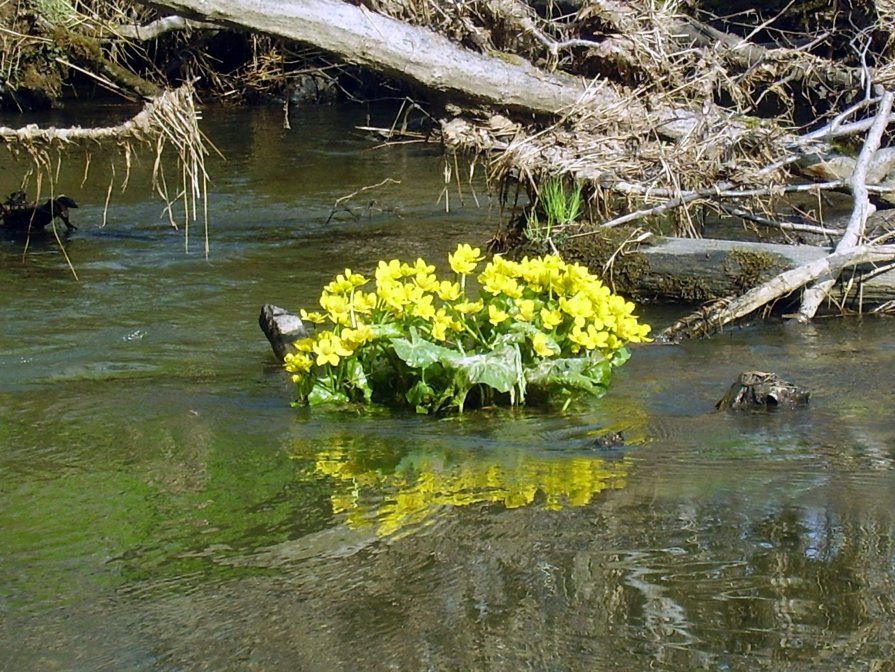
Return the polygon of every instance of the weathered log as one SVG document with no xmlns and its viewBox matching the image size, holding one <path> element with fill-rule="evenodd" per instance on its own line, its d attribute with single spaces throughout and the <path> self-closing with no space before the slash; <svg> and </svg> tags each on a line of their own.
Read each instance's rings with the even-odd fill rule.
<svg viewBox="0 0 895 672">
<path fill-rule="evenodd" d="M 821 260 L 830 255 L 831 249 L 817 246 L 775 244 L 725 240 L 672 238 L 656 238 L 653 243 L 615 256 L 604 275 L 616 290 L 635 299 L 666 302 L 700 303 L 740 294 L 787 271 Z M 865 305 L 878 305 L 895 299 L 895 271 L 888 271 L 860 282 L 850 281 L 871 269 L 871 264 L 863 264 L 840 278 L 829 296 L 837 302 L 862 300 Z M 600 272 L 618 246 L 616 240 L 607 240 L 602 246 L 576 242 L 563 248 L 564 253 Z"/>
<path fill-rule="evenodd" d="M 269 341 L 277 359 L 282 362 L 289 351 L 292 343 L 307 336 L 307 332 L 300 318 L 281 307 L 270 304 L 264 304 L 259 317 L 259 325 Z"/>
<path fill-rule="evenodd" d="M 748 371 L 741 374 L 722 399 L 716 403 L 716 409 L 723 410 L 765 409 L 779 407 L 792 407 L 807 404 L 811 392 L 779 378 L 776 374 L 757 371 Z"/>
<path fill-rule="evenodd" d="M 218 0 L 213 3 L 202 0 L 139 0 L 140 3 L 164 8 L 183 16 L 217 24 L 262 32 L 314 46 L 337 55 L 346 61 L 372 69 L 433 91 L 475 99 L 502 107 L 520 108 L 544 114 L 554 114 L 580 103 L 584 96 L 606 98 L 608 103 L 621 101 L 618 94 L 609 84 L 595 84 L 589 87 L 579 78 L 540 70 L 521 58 L 505 54 L 490 56 L 465 49 L 429 29 L 408 24 L 340 0 L 303 0 L 299 2 L 282 2 L 278 0 Z"/>
<path fill-rule="evenodd" d="M 895 246 L 879 245 L 860 245 L 843 252 L 834 252 L 826 256 L 781 273 L 742 294 L 718 300 L 707 306 L 703 306 L 697 311 L 664 330 L 657 338 L 666 341 L 675 341 L 696 336 L 706 336 L 719 330 L 727 324 L 744 317 L 764 307 L 771 305 L 821 277 L 838 277 L 844 269 L 857 267 L 863 264 L 883 263 L 885 269 L 891 269 L 895 258 Z"/>
</svg>

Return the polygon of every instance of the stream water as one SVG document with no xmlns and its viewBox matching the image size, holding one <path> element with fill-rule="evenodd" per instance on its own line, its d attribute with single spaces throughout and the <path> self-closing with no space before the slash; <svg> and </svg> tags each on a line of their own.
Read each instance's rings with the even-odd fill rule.
<svg viewBox="0 0 895 672">
<path fill-rule="evenodd" d="M 285 131 L 280 111 L 206 110 L 203 128 L 227 158 L 210 160 L 210 257 L 195 226 L 186 251 L 183 231 L 170 229 L 159 201 L 149 197 L 149 157 L 134 168 L 127 191 L 115 190 L 102 227 L 110 168 L 96 155 L 85 183 L 77 160 L 62 168 L 58 187 L 80 202 L 65 249 L 80 279 L 75 281 L 55 241 L 0 240 L 0 671 L 133 671 L 578 670 L 885 670 L 895 661 L 895 418 L 895 347 L 888 319 L 819 320 L 807 327 L 770 323 L 729 331 L 707 342 L 639 347 L 617 374 L 608 396 L 562 411 L 486 411 L 439 419 L 379 412 L 353 413 L 290 408 L 291 390 L 256 322 L 262 303 L 311 308 L 323 284 L 346 266 L 367 272 L 379 258 L 441 258 L 460 241 L 483 244 L 498 219 L 484 192 L 450 190 L 450 212 L 438 198 L 445 181 L 437 150 L 415 144 L 381 149 L 355 126 L 390 124 L 392 119 L 339 108 L 302 111 Z M 715 413 L 712 407 L 740 372 L 748 369 L 770 370 L 813 391 L 808 408 L 770 413 Z M 608 454 L 590 447 L 594 435 L 623 429 L 630 445 Z M 25 162 L 4 164 L 0 194 L 15 190 Z M 126 118 L 130 110 L 90 108 L 90 124 Z M 400 182 L 364 191 L 330 217 L 337 199 L 390 178 Z M 675 313 L 644 309 L 645 317 L 662 327 Z"/>
</svg>

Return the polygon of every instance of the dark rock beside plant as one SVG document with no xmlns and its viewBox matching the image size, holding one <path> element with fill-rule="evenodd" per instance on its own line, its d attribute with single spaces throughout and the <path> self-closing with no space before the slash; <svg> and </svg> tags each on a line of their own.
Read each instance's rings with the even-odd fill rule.
<svg viewBox="0 0 895 672">
<path fill-rule="evenodd" d="M 269 341 L 278 360 L 282 362 L 290 347 L 295 341 L 307 337 L 307 332 L 301 319 L 296 315 L 278 306 L 270 304 L 264 304 L 259 317 L 259 324 Z"/>
</svg>

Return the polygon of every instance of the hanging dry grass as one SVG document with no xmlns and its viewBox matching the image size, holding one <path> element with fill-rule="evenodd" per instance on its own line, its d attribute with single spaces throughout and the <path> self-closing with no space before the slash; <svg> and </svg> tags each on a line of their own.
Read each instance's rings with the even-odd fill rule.
<svg viewBox="0 0 895 672">
<path fill-rule="evenodd" d="M 186 84 L 177 89 L 165 92 L 131 119 L 117 126 L 101 128 L 40 128 L 33 124 L 17 129 L 0 126 L 0 141 L 15 158 L 28 158 L 32 165 L 25 178 L 35 180 L 38 200 L 45 188 L 51 196 L 56 195 L 56 179 L 61 162 L 77 147 L 83 150 L 85 157 L 85 172 L 89 170 L 91 150 L 99 143 L 106 147 L 117 147 L 126 168 L 120 187 L 126 187 L 133 157 L 142 147 L 154 151 L 153 188 L 164 199 L 170 222 L 176 228 L 183 228 L 188 249 L 191 223 L 202 222 L 206 256 L 208 252 L 207 174 L 204 161 L 212 147 L 199 128 L 200 115 L 195 106 L 194 90 L 191 84 Z M 176 176 L 167 176 L 164 167 L 168 154 L 174 154 L 177 170 Z M 175 215 L 175 207 L 179 202 L 182 218 Z"/>
</svg>

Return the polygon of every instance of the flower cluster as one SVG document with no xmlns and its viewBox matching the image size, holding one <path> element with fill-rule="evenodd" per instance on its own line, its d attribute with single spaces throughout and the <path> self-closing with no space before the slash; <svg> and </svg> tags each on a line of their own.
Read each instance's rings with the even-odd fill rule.
<svg viewBox="0 0 895 672">
<path fill-rule="evenodd" d="M 551 256 L 513 261 L 495 256 L 475 278 L 481 290 L 478 296 L 470 296 L 469 280 L 483 260 L 480 250 L 463 243 L 447 258 L 454 275 L 447 279 L 437 277 L 434 266 L 419 258 L 413 265 L 396 260 L 380 261 L 374 273 L 375 288 L 369 291 L 370 279 L 347 269 L 323 288 L 319 312 L 300 311 L 303 321 L 329 326 L 296 343 L 296 351 L 286 357 L 286 369 L 292 373 L 302 403 L 361 400 L 406 403 L 427 412 L 453 407 L 461 410 L 470 391 L 478 390 L 480 403 L 490 403 L 507 394 L 511 403 L 523 403 L 528 386 L 549 391 L 602 391 L 608 383 L 610 367 L 624 362 L 628 355 L 625 344 L 646 341 L 651 327 L 638 321 L 633 312 L 636 306 L 613 293 L 584 267 Z"/>
</svg>

